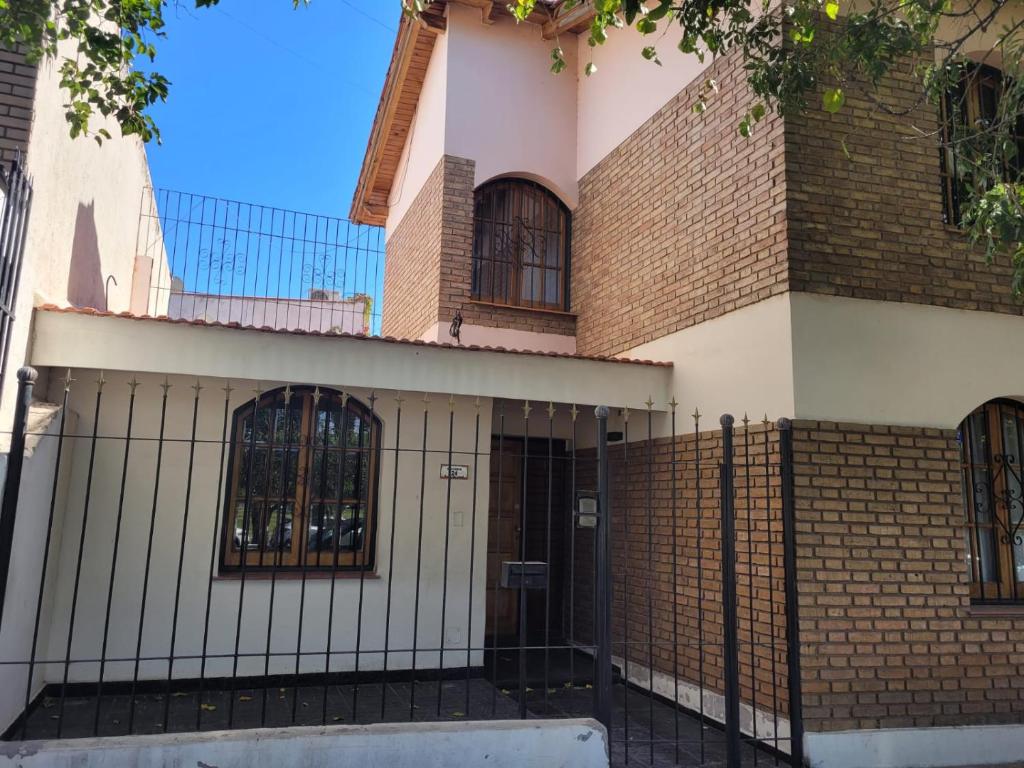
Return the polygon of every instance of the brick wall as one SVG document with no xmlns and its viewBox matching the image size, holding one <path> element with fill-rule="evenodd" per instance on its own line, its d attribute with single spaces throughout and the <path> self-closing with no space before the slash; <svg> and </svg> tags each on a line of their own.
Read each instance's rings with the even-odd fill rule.
<svg viewBox="0 0 1024 768">
<path fill-rule="evenodd" d="M 571 336 L 575 331 L 575 318 L 568 314 L 481 304 L 473 301 L 471 295 L 475 162 L 445 155 L 431 174 L 387 244 L 383 322 L 384 334 L 416 339 L 438 322 L 447 324 L 460 309 L 466 324 Z"/>
<path fill-rule="evenodd" d="M 386 244 L 382 329 L 383 335 L 401 338 L 418 338 L 437 321 L 444 198 L 445 163 L 443 159 L 428 178 Z"/>
<path fill-rule="evenodd" d="M 723 641 L 719 467 L 722 457 L 721 431 L 676 437 L 674 455 L 672 438 L 643 441 L 644 417 L 630 425 L 631 444 L 610 447 L 610 491 L 612 502 L 613 655 L 628 663 L 630 677 L 646 685 L 648 669 L 720 694 L 723 690 Z M 786 687 L 784 577 L 777 432 L 752 425 L 747 442 L 741 429 L 737 429 L 735 452 L 737 580 L 741 699 L 763 711 L 786 717 L 788 697 Z M 593 642 L 593 532 L 577 530 L 574 593 L 576 642 Z M 577 465 L 577 488 L 596 487 L 596 466 L 590 454 Z"/>
<path fill-rule="evenodd" d="M 910 65 L 899 67 L 879 87 L 878 99 L 898 112 L 890 115 L 862 90 L 851 89 L 843 110 L 832 116 L 817 108 L 785 121 L 787 210 L 789 219 L 790 283 L 791 290 L 868 299 L 920 303 L 957 308 L 1022 314 L 1024 305 L 1011 296 L 1009 263 L 986 264 L 982 252 L 971 248 L 961 232 L 944 224 L 938 147 L 933 135 L 939 126 L 937 108 L 921 99 L 921 87 Z M 852 160 L 845 159 L 839 140 L 845 138 Z"/>
<path fill-rule="evenodd" d="M 706 74 L 717 81 L 720 89 L 702 116 L 692 111 L 701 81 L 688 86 L 580 180 L 580 201 L 573 220 L 572 306 L 578 317 L 577 344 L 580 353 L 614 354 L 775 295 L 787 289 L 783 121 L 773 117 L 759 125 L 753 141 L 740 137 L 736 128 L 750 101 L 738 56 L 730 56 L 713 63 Z"/>
<path fill-rule="evenodd" d="M 32 119 L 33 103 L 35 94 L 37 70 L 35 65 L 28 64 L 22 54 L 10 51 L 0 50 L 0 160 L 5 161 L 13 158 L 19 151 L 24 154 L 27 148 Z"/>
<path fill-rule="evenodd" d="M 827 730 L 981 724 L 1021 722 L 1024 712 L 1024 615 L 985 616 L 970 607 L 958 450 L 954 432 L 933 429 L 797 422 L 794 435 L 804 710 L 808 730 Z"/>
</svg>

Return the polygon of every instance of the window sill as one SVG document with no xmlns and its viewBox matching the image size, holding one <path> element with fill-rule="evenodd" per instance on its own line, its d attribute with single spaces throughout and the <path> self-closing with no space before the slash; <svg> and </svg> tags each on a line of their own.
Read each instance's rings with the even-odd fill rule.
<svg viewBox="0 0 1024 768">
<path fill-rule="evenodd" d="M 540 307 L 535 307 L 505 304 L 474 299 L 470 299 L 468 303 L 472 305 L 531 313 L 559 316 L 571 319 L 576 319 L 577 315 L 571 312 Z"/>
<path fill-rule="evenodd" d="M 1007 617 L 1018 618 L 1024 618 L 1024 602 L 1018 602 L 1016 603 L 994 604 L 971 604 L 967 610 L 967 615 L 973 618 L 1003 618 Z"/>
<path fill-rule="evenodd" d="M 306 572 L 305 577 L 307 581 L 336 579 L 341 580 L 380 580 L 380 575 L 374 571 L 339 571 L 335 572 L 327 571 L 310 571 Z M 246 570 L 244 577 L 246 581 L 269 581 L 275 578 L 275 574 L 270 571 L 258 571 Z M 242 580 L 244 574 L 240 571 L 229 571 L 214 575 L 213 582 L 238 582 Z M 276 576 L 276 581 L 297 581 L 302 580 L 304 574 L 300 571 L 277 571 Z"/>
</svg>

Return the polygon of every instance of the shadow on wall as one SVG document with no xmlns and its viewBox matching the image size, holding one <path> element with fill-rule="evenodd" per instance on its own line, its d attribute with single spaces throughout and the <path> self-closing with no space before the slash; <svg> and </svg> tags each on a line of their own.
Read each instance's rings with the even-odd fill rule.
<svg viewBox="0 0 1024 768">
<path fill-rule="evenodd" d="M 76 219 L 69 270 L 67 292 L 68 302 L 77 307 L 89 307 L 101 310 L 107 309 L 95 219 L 95 203 L 85 204 L 79 203 Z"/>
</svg>

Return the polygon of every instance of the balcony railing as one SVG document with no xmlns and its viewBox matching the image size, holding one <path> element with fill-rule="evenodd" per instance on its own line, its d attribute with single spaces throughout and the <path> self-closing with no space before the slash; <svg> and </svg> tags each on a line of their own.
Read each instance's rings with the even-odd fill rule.
<svg viewBox="0 0 1024 768">
<path fill-rule="evenodd" d="M 381 228 L 359 225 L 344 219 L 165 189 L 146 189 L 142 201 L 137 242 L 136 281 L 132 311 L 139 314 L 290 330 L 376 334 L 380 332 L 384 269 L 384 238 Z"/>
</svg>

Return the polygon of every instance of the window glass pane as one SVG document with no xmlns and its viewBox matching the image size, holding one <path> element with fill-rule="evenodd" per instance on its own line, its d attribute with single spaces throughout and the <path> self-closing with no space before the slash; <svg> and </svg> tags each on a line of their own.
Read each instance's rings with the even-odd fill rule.
<svg viewBox="0 0 1024 768">
<path fill-rule="evenodd" d="M 266 517 L 265 530 L 265 542 L 264 546 L 266 551 L 290 551 L 292 542 L 293 508 L 293 503 L 282 504 L 278 503 L 269 505 L 269 512 Z"/>
<path fill-rule="evenodd" d="M 254 498 L 262 498 L 267 492 L 269 448 L 244 446 L 239 453 L 240 461 L 239 481 L 236 498 L 243 499 L 247 497 Z"/>
<path fill-rule="evenodd" d="M 339 526 L 339 549 L 346 550 L 358 550 L 362 548 L 364 529 L 364 520 L 359 507 L 355 505 L 347 505 L 342 508 L 341 519 Z"/>
<path fill-rule="evenodd" d="M 341 450 L 329 450 L 325 452 L 321 449 L 313 452 L 313 462 L 310 475 L 310 485 L 308 491 L 313 498 L 331 499 L 338 498 L 341 468 Z"/>
<path fill-rule="evenodd" d="M 263 510 L 262 502 L 251 502 L 247 505 L 243 500 L 235 504 L 233 548 L 237 552 L 242 546 L 242 542 L 245 541 L 245 548 L 250 551 L 258 549 L 260 545 L 260 522 Z M 249 513 L 245 514 L 248 508 Z"/>
<path fill-rule="evenodd" d="M 524 302 L 536 302 L 541 300 L 542 294 L 542 290 L 543 270 L 536 267 L 525 267 L 522 271 L 521 298 Z"/>
<path fill-rule="evenodd" d="M 556 270 L 545 270 L 544 299 L 545 303 L 550 305 L 560 303 L 559 288 L 559 272 Z"/>
<path fill-rule="evenodd" d="M 333 552 L 337 518 L 337 505 L 333 503 L 318 503 L 311 504 L 309 514 L 307 538 L 307 552 Z"/>
</svg>

